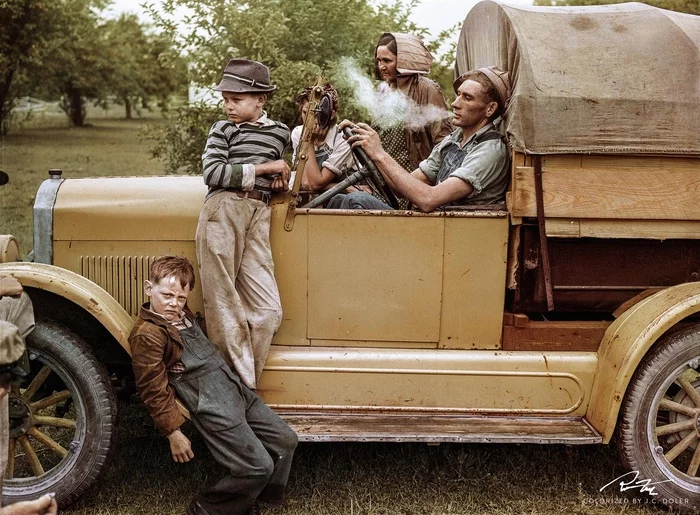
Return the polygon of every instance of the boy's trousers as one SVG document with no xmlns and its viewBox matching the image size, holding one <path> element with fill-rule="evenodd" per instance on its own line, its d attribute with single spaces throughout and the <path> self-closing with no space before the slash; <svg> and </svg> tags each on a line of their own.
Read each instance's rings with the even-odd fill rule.
<svg viewBox="0 0 700 515">
<path fill-rule="evenodd" d="M 296 433 L 253 392 L 239 381 L 236 375 L 213 348 L 197 324 L 180 332 L 183 348 L 181 360 L 188 372 L 170 375 L 169 381 L 191 413 L 191 420 L 202 435 L 215 460 L 228 470 L 228 474 L 210 488 L 202 491 L 190 506 L 189 514 L 232 515 L 243 514 L 256 499 L 280 503 L 284 500 L 284 494 L 297 442 Z"/>
<path fill-rule="evenodd" d="M 264 367 L 272 338 L 281 323 L 282 312 L 278 289 L 274 275 L 274 267 L 269 239 L 271 208 L 262 201 L 239 197 L 236 191 L 223 191 L 209 198 L 205 203 L 200 214 L 196 234 L 196 244 L 208 336 L 227 361 L 234 366 L 244 384 L 254 390 Z"/>
</svg>

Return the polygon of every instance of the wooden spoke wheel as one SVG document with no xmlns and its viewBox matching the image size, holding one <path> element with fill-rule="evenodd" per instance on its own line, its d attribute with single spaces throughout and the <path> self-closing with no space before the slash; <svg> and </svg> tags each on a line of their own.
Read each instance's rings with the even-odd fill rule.
<svg viewBox="0 0 700 515">
<path fill-rule="evenodd" d="M 116 414 L 116 404 L 106 371 L 83 340 L 65 327 L 47 321 L 39 322 L 27 339 L 30 374 L 12 389 L 9 400 L 10 441 L 3 491 L 4 500 L 10 503 L 35 497 L 48 492 L 56 492 L 58 502 L 64 506 L 75 500 L 93 484 L 103 469 L 114 446 Z"/>
<path fill-rule="evenodd" d="M 648 479 L 660 495 L 654 499 L 677 510 L 691 512 L 700 508 L 700 326 L 696 325 L 674 333 L 658 342 L 639 367 L 631 383 L 623 406 L 621 422 L 618 429 L 621 457 L 630 469 L 639 472 L 638 480 Z"/>
</svg>

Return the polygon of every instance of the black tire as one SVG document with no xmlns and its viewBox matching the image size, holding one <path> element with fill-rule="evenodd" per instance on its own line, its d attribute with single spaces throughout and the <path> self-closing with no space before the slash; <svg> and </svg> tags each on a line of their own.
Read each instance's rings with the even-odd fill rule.
<svg viewBox="0 0 700 515">
<path fill-rule="evenodd" d="M 638 481 L 648 480 L 659 495 L 650 497 L 656 504 L 669 506 L 678 511 L 695 513 L 700 511 L 700 475 L 697 465 L 700 458 L 700 325 L 693 325 L 665 337 L 657 343 L 641 363 L 632 380 L 623 404 L 617 438 L 621 458 L 630 470 L 639 472 Z"/>
<path fill-rule="evenodd" d="M 94 356 L 89 346 L 69 329 L 51 321 L 39 321 L 27 340 L 31 372 L 22 382 L 20 389 L 12 393 L 11 398 L 23 410 L 39 400 L 51 405 L 41 409 L 29 408 L 30 414 L 20 417 L 11 418 L 10 452 L 15 449 L 15 460 L 11 479 L 4 479 L 3 492 L 4 501 L 10 503 L 34 498 L 48 492 L 55 492 L 58 503 L 65 506 L 75 501 L 97 481 L 115 447 L 117 414 L 116 400 L 105 368 Z M 69 453 L 53 450 L 33 437 L 37 430 L 50 438 Z M 27 441 L 32 445 L 44 470 L 40 475 L 27 457 Z M 33 381 L 42 385 L 33 395 L 27 395 L 27 388 Z M 58 402 L 52 402 L 62 394 L 63 398 Z M 55 424 L 63 425 L 68 424 L 75 427 L 60 427 Z M 20 394 L 27 398 L 22 401 Z M 37 417 L 46 417 L 40 421 Z"/>
</svg>

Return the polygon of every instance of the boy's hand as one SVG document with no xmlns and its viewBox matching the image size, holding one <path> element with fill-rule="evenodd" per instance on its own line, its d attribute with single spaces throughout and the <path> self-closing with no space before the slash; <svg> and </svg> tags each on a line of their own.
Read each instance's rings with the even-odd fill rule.
<svg viewBox="0 0 700 515">
<path fill-rule="evenodd" d="M 290 174 L 290 169 L 287 163 L 283 160 L 277 160 L 273 161 L 259 164 L 255 164 L 255 172 L 256 176 L 261 175 L 270 175 L 279 174 L 288 182 Z"/>
<path fill-rule="evenodd" d="M 29 501 L 24 501 L 13 504 L 0 509 L 0 515 L 56 515 L 58 510 L 54 492 L 42 496 L 35 500 Z"/>
<path fill-rule="evenodd" d="M 174 461 L 181 463 L 185 463 L 194 457 L 190 441 L 178 428 L 168 436 L 172 456 Z"/>
<path fill-rule="evenodd" d="M 17 297 L 23 292 L 23 288 L 20 282 L 14 277 L 10 275 L 4 275 L 0 277 L 0 297 L 4 296 L 13 297 Z"/>
<path fill-rule="evenodd" d="M 285 191 L 289 189 L 289 185 L 288 181 L 281 176 L 276 176 L 271 184 L 271 191 Z"/>
</svg>

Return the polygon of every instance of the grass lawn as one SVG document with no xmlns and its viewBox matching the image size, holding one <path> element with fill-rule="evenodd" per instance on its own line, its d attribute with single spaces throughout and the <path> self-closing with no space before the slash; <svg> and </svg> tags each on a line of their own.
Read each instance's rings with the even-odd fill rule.
<svg viewBox="0 0 700 515">
<path fill-rule="evenodd" d="M 22 254 L 26 256 L 32 248 L 33 203 L 38 188 L 43 180 L 47 179 L 49 168 L 62 168 L 65 177 L 158 175 L 165 173 L 162 163 L 150 158 L 148 142 L 142 141 L 139 136 L 139 130 L 145 123 L 162 123 L 160 118 L 126 120 L 110 119 L 88 119 L 89 126 L 81 128 L 67 127 L 65 117 L 44 116 L 0 138 L 0 168 L 10 175 L 10 183 L 0 188 L 0 234 L 14 234 L 20 244 Z"/>
<path fill-rule="evenodd" d="M 274 514 L 562 514 L 657 513 L 646 494 L 622 495 L 614 484 L 601 494 L 598 489 L 623 473 L 612 446 L 575 446 L 456 444 L 433 446 L 422 444 L 336 444 L 301 444 L 296 454 L 285 507 L 267 507 L 264 511 Z M 39 184 L 47 177 L 48 168 L 63 168 L 65 177 L 162 174 L 162 164 L 149 159 L 148 144 L 139 140 L 139 129 L 144 120 L 90 119 L 91 127 L 76 129 L 57 122 L 26 126 L 0 139 L 0 168 L 10 173 L 11 183 L 0 189 L 0 230 L 17 236 L 25 253 L 31 249 L 32 204 Z M 166 440 L 158 436 L 140 400 L 120 401 L 120 440 L 115 457 L 101 483 L 65 513 L 78 515 L 181 514 L 199 487 L 217 480 L 223 473 L 211 458 L 201 439 L 189 429 L 196 456 L 190 464 L 178 465 L 171 461 Z"/>
<path fill-rule="evenodd" d="M 429 446 L 425 444 L 349 443 L 301 443 L 295 455 L 285 507 L 264 507 L 263 512 L 275 515 L 390 514 L 580 514 L 650 514 L 663 512 L 643 504 L 650 499 L 645 494 L 625 496 L 613 485 L 600 494 L 598 489 L 624 472 L 617 463 L 614 447 L 602 446 L 452 444 Z M 211 484 L 225 473 L 214 463 L 202 441 L 190 426 L 187 434 L 193 441 L 195 457 L 189 464 L 179 465 L 172 462 L 166 441 L 156 433 L 144 408 L 138 400 L 120 402 L 121 436 L 116 457 L 102 482 L 78 503 L 65 512 L 74 515 L 181 514 L 200 485 Z"/>
</svg>

